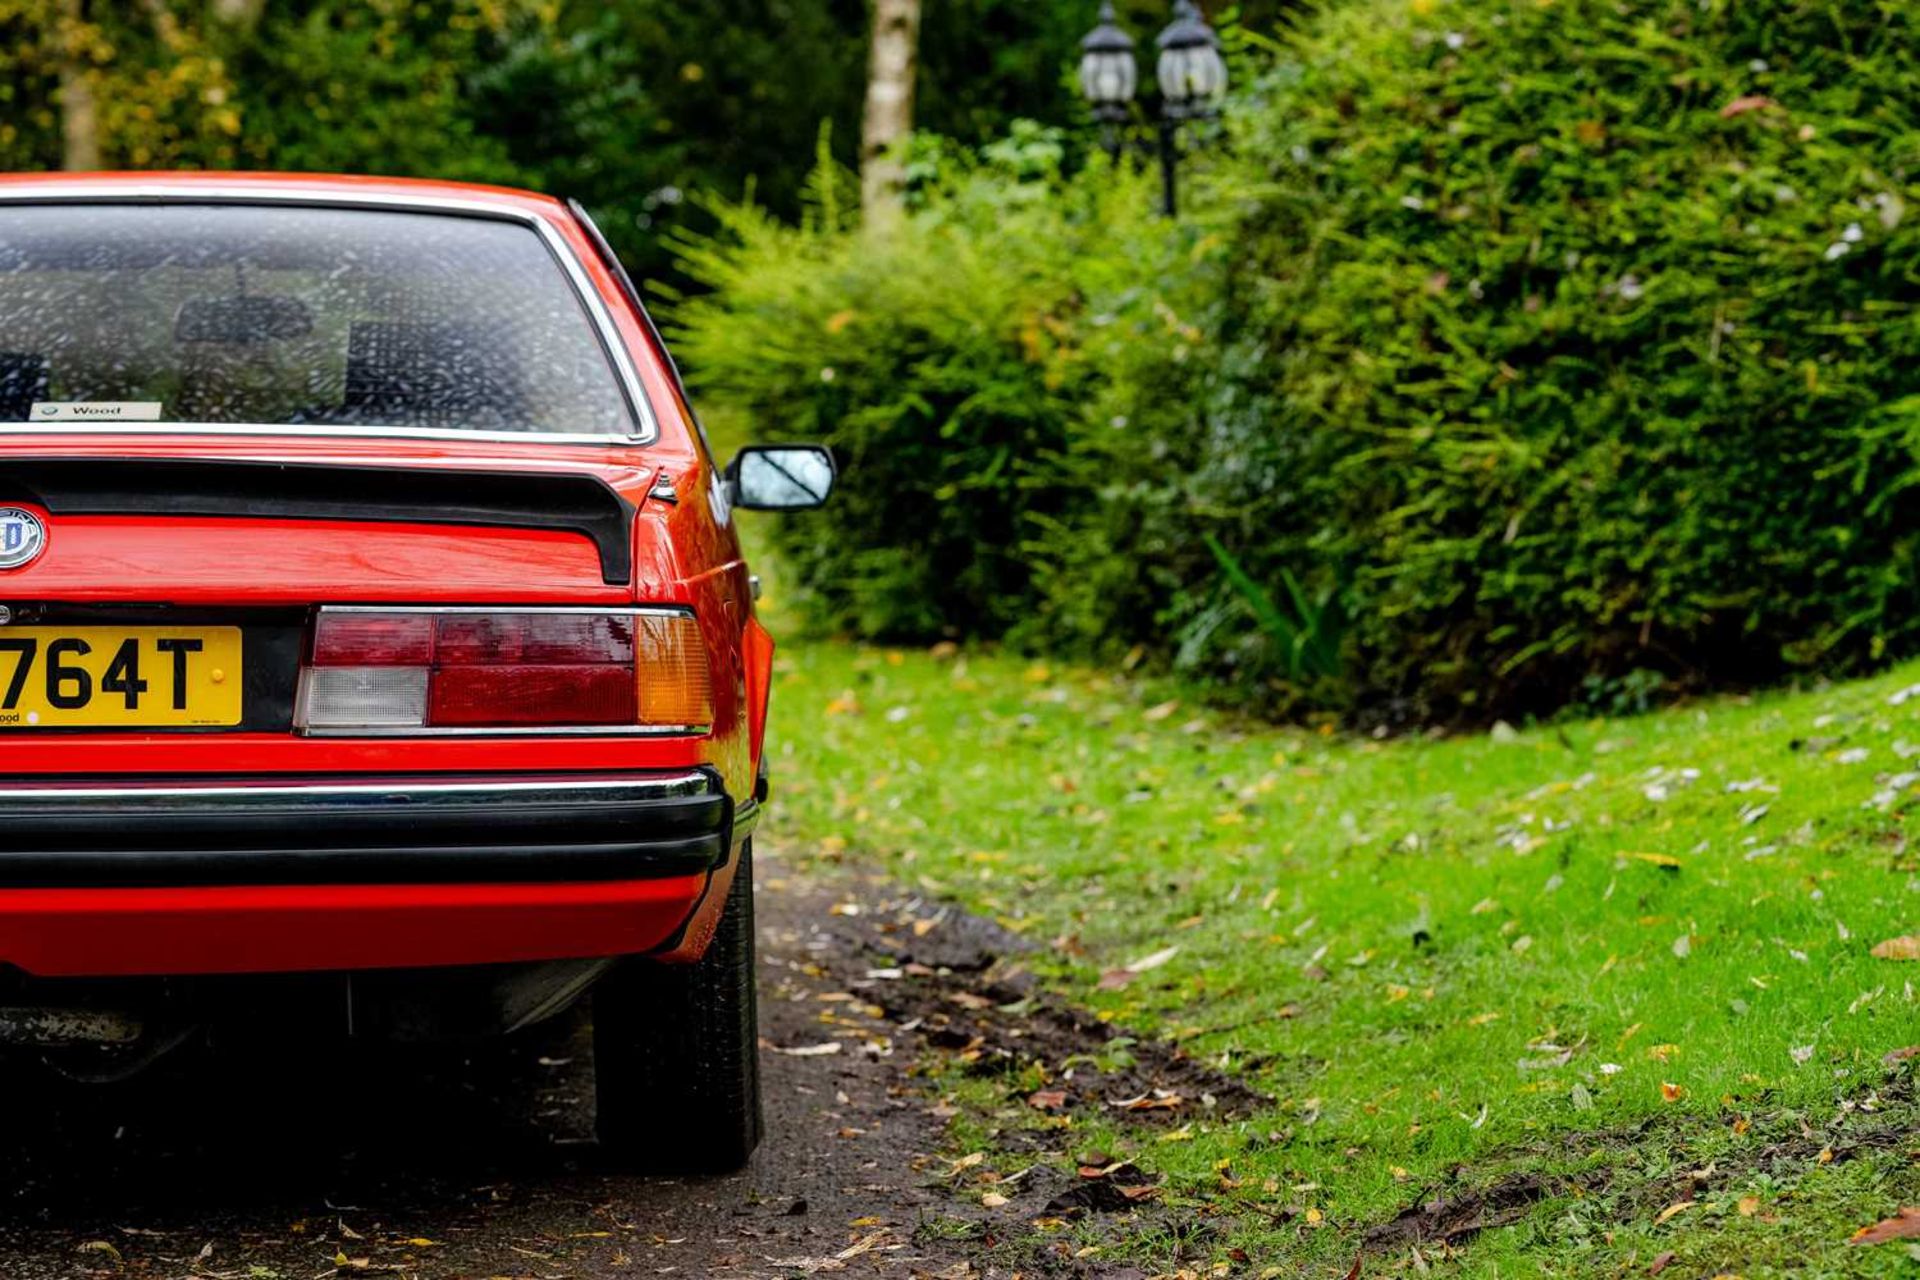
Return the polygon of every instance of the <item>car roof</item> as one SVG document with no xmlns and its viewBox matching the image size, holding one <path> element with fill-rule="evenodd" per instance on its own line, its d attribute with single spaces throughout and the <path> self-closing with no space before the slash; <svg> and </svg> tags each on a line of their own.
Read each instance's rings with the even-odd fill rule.
<svg viewBox="0 0 1920 1280">
<path fill-rule="evenodd" d="M 197 194 L 227 198 L 250 196 L 296 201 L 306 196 L 323 203 L 330 197 L 366 198 L 395 203 L 417 200 L 425 204 L 454 201 L 471 206 L 493 206 L 505 211 L 565 218 L 565 206 L 552 197 L 513 188 L 442 180 L 356 175 L 201 171 L 185 172 L 129 171 L 124 172 L 0 174 L 0 200 L 44 197 L 84 201 L 90 194 L 105 199 L 142 198 L 191 199 Z"/>
</svg>

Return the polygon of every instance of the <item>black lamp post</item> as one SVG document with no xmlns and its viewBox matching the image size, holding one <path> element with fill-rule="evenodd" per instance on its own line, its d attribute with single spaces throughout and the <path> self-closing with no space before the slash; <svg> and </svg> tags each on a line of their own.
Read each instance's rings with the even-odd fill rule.
<svg viewBox="0 0 1920 1280">
<path fill-rule="evenodd" d="M 1175 0 L 1172 22 L 1158 35 L 1157 78 L 1161 93 L 1161 114 L 1157 126 L 1157 143 L 1163 178 L 1163 210 L 1168 217 L 1176 216 L 1178 209 L 1179 130 L 1182 123 L 1211 117 L 1227 88 L 1227 74 L 1217 36 L 1191 0 Z M 1134 39 L 1117 25 L 1112 0 L 1102 0 L 1097 27 L 1082 40 L 1081 87 L 1096 120 L 1101 124 L 1104 146 L 1117 158 L 1123 145 L 1123 128 L 1138 86 Z"/>
</svg>

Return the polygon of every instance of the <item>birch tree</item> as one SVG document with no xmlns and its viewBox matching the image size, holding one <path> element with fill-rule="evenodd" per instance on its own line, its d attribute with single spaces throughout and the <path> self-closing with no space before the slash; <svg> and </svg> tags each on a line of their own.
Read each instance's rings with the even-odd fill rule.
<svg viewBox="0 0 1920 1280">
<path fill-rule="evenodd" d="M 895 146 L 912 130 L 922 0 L 873 0 L 871 49 L 863 122 L 861 155 L 863 216 L 869 228 L 883 229 L 898 220 L 905 174 Z"/>
</svg>

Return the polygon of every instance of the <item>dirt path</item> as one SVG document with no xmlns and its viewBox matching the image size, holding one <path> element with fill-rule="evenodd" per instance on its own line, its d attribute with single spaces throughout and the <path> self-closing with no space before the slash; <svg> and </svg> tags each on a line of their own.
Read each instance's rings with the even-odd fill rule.
<svg viewBox="0 0 1920 1280">
<path fill-rule="evenodd" d="M 768 1142 L 745 1173 L 691 1183 L 638 1179 L 603 1170 L 591 1142 L 589 1011 L 479 1053 L 324 1047 L 209 1053 L 118 1093 L 62 1087 L 36 1072 L 6 1076 L 0 1140 L 0 1278 L 107 1277 L 303 1280 L 324 1276 L 596 1278 L 653 1275 L 711 1276 L 721 1280 L 802 1275 L 974 1277 L 966 1247 L 924 1229 L 925 1218 L 955 1211 L 935 1156 L 942 1121 L 909 1073 L 921 1043 L 911 1013 L 875 1007 L 863 937 L 876 926 L 846 905 L 859 888 L 799 879 L 763 853 L 760 898 Z M 840 1049 L 804 1056 L 779 1051 L 833 1043 Z"/>
</svg>

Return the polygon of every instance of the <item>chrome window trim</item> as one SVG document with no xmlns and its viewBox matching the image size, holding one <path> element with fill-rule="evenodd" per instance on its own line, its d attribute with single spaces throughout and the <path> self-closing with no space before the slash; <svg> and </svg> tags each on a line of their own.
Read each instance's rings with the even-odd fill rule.
<svg viewBox="0 0 1920 1280">
<path fill-rule="evenodd" d="M 531 444 L 586 444 L 621 447 L 650 445 L 660 438 L 659 421 L 626 345 L 603 297 L 593 287 L 584 265 L 549 220 L 534 212 L 476 198 L 326 190 L 282 191 L 210 184 L 190 190 L 138 182 L 80 183 L 47 182 L 10 187 L 0 183 L 0 205 L 148 204 L 201 205 L 285 205 L 340 209 L 366 209 L 486 218 L 520 224 L 534 230 L 562 270 L 592 324 L 639 429 L 638 434 L 569 432 L 557 433 L 403 427 L 308 427 L 295 424 L 122 423 L 0 423 L 0 435 L 255 435 L 474 440 Z"/>
</svg>

